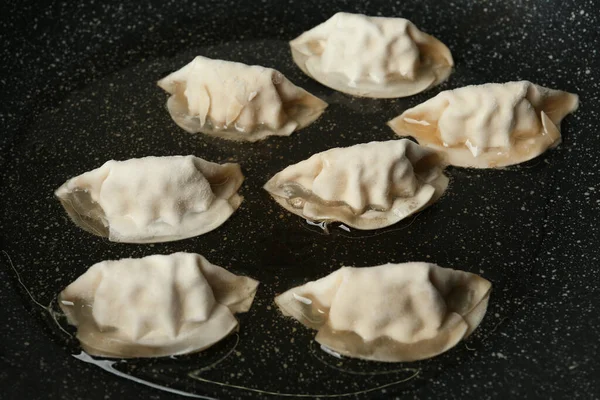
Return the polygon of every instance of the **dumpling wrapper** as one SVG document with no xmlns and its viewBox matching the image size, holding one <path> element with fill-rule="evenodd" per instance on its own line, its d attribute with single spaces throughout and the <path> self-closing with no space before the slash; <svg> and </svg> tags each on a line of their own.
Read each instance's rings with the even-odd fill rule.
<svg viewBox="0 0 600 400">
<path fill-rule="evenodd" d="M 421 92 L 446 80 L 452 71 L 454 63 L 450 50 L 436 38 L 421 31 L 411 22 L 402 18 L 370 17 L 364 15 L 339 12 L 325 22 L 306 32 L 290 42 L 293 60 L 308 75 L 324 85 L 339 91 L 358 96 L 378 98 L 392 98 L 405 97 Z"/>
<path fill-rule="evenodd" d="M 126 358 L 135 357 L 156 357 L 197 352 L 209 347 L 225 337 L 238 327 L 238 323 L 233 314 L 249 311 L 259 283 L 251 278 L 235 275 L 220 267 L 212 264 L 200 255 L 187 253 L 175 253 L 170 255 L 155 255 L 137 259 L 123 259 L 116 261 L 105 261 L 95 264 L 59 294 L 59 304 L 71 324 L 77 326 L 77 336 L 84 351 L 95 356 Z"/>
<path fill-rule="evenodd" d="M 413 108 L 407 110 L 399 116 L 387 123 L 399 136 L 412 136 L 422 145 L 432 148 L 444 155 L 445 160 L 448 164 L 462 167 L 491 168 L 517 164 L 534 158 L 561 142 L 560 122 L 568 114 L 575 111 L 578 106 L 578 96 L 567 92 L 545 88 L 527 81 L 497 83 L 469 86 L 442 92 L 433 98 Z"/>
<path fill-rule="evenodd" d="M 272 135 L 281 136 L 288 136 L 293 132 L 308 125 L 317 119 L 327 107 L 327 103 L 292 83 L 279 72 L 273 69 L 260 66 L 251 66 L 240 63 L 213 59 L 197 56 L 194 60 L 179 70 L 160 80 L 157 85 L 171 94 L 167 102 L 167 107 L 174 121 L 182 128 L 191 133 L 199 132 L 231 140 L 255 142 Z"/>
<path fill-rule="evenodd" d="M 366 230 L 382 228 L 393 224 L 435 202 L 444 192 L 448 184 L 448 179 L 438 166 L 436 153 L 405 139 L 380 142 L 372 142 L 344 148 L 335 148 L 316 154 L 301 162 L 287 167 L 269 180 L 264 187 L 278 203 L 289 211 L 309 220 L 329 222 L 337 221 L 358 229 Z"/>
<path fill-rule="evenodd" d="M 284 315 L 293 317 L 309 328 L 318 330 L 315 340 L 322 345 L 342 355 L 369 360 L 388 362 L 399 362 L 426 359 L 445 352 L 473 332 L 485 315 L 491 288 L 490 282 L 474 274 L 441 267 L 421 261 L 401 264 L 388 264 L 374 267 L 360 268 L 344 267 L 323 278 L 289 290 L 277 297 L 275 301 Z"/>
<path fill-rule="evenodd" d="M 212 230 L 224 223 L 241 204 L 242 197 L 236 194 L 244 179 L 239 164 L 228 163 L 221 165 L 191 156 L 147 157 L 122 161 L 110 160 L 100 167 L 68 180 L 55 193 L 73 221 L 84 230 L 116 242 L 139 243 L 148 243 L 178 240 L 203 234 Z"/>
</svg>

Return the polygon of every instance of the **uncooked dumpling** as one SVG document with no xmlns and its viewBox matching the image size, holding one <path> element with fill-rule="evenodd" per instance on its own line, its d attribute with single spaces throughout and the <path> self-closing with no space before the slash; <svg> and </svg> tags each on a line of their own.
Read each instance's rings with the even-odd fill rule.
<svg viewBox="0 0 600 400">
<path fill-rule="evenodd" d="M 437 155 L 433 152 L 406 139 L 381 142 L 372 142 L 344 148 L 335 148 L 314 155 L 305 161 L 289 166 L 269 180 L 264 187 L 278 203 L 288 210 L 309 220 L 328 222 L 338 221 L 355 228 L 365 230 L 382 228 L 393 224 L 433 203 L 442 195 L 448 185 L 448 179 L 437 165 Z"/>
<path fill-rule="evenodd" d="M 141 243 L 172 241 L 195 236 L 211 231 L 224 223 L 239 206 L 243 199 L 236 193 L 244 179 L 238 164 L 227 163 L 220 165 L 192 156 L 170 156 L 166 157 L 148 157 L 123 161 L 110 160 L 101 167 L 68 180 L 55 193 L 74 222 L 83 229 L 116 242 Z"/>
<path fill-rule="evenodd" d="M 568 114 L 576 110 L 578 106 L 578 95 L 542 87 L 527 81 L 499 83 L 470 86 L 442 92 L 433 98 L 405 112 L 387 124 L 400 136 L 412 136 L 422 145 L 430 147 L 444 155 L 447 163 L 456 166 L 480 168 L 489 168 L 506 166 L 520 163 L 531 159 L 539 155 L 549 148 L 557 146 L 561 141 L 560 122 Z"/>
<path fill-rule="evenodd" d="M 137 259 L 123 259 L 116 261 L 105 261 L 95 264 L 60 293 L 59 303 L 69 322 L 77 327 L 77 337 L 86 353 L 97 356 L 126 358 L 133 357 L 154 357 L 189 353 L 203 350 L 224 338 L 238 326 L 234 313 L 249 311 L 259 283 L 251 278 L 235 275 L 220 267 L 213 265 L 200 255 L 185 253 L 176 253 L 169 255 L 155 255 Z"/>
<path fill-rule="evenodd" d="M 279 72 L 274 69 L 221 60 L 215 60 L 199 56 L 190 63 L 159 81 L 158 85 L 171 95 L 167 102 L 167 107 L 174 121 L 183 129 L 192 133 L 199 132 L 232 140 L 255 142 L 272 135 L 289 136 L 293 131 L 303 128 L 317 119 L 327 106 L 325 102 L 290 82 Z"/>
<path fill-rule="evenodd" d="M 304 33 L 290 42 L 293 58 L 296 63 L 305 73 L 324 85 L 339 91 L 353 95 L 378 98 L 393 98 L 409 96 L 421 92 L 446 80 L 452 71 L 453 59 L 449 49 L 436 38 L 421 31 L 411 22 L 402 18 L 369 17 L 364 15 L 340 12 L 336 14 L 327 21 Z"/>
<path fill-rule="evenodd" d="M 471 334 L 481 321 L 486 312 L 491 286 L 490 282 L 474 274 L 440 267 L 436 265 L 421 262 L 399 264 L 388 264 L 374 267 L 360 268 L 344 267 L 323 278 L 289 290 L 274 299 L 284 315 L 293 317 L 309 328 L 318 330 L 315 340 L 322 345 L 342 355 L 370 360 L 390 362 L 410 361 L 424 359 L 443 353 Z"/>
</svg>

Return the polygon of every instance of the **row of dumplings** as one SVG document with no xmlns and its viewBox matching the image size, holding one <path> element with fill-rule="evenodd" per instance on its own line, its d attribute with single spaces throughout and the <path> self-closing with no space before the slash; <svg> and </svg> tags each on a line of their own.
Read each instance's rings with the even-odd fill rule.
<svg viewBox="0 0 600 400">
<path fill-rule="evenodd" d="M 155 255 L 142 258 L 105 261 L 95 264 L 59 294 L 59 303 L 69 322 L 77 327 L 77 336 L 84 350 L 91 355 L 116 358 L 151 357 L 185 354 L 205 350 L 239 328 L 234 314 L 249 311 L 256 293 L 258 282 L 248 277 L 236 275 L 211 263 L 198 254 L 175 253 L 170 255 Z M 468 336 L 478 326 L 486 312 L 491 286 L 490 282 L 474 274 L 445 268 L 426 263 L 403 263 L 361 268 L 344 267 L 322 278 L 291 289 L 276 297 L 275 301 L 283 315 L 293 317 L 307 327 L 318 331 L 315 340 L 330 352 L 363 359 L 390 362 L 410 361 L 428 358 L 446 351 Z"/>
<path fill-rule="evenodd" d="M 421 144 L 439 152 L 445 164 L 467 167 L 485 168 L 506 166 L 526 161 L 559 144 L 561 138 L 559 129 L 561 120 L 578 107 L 578 97 L 574 94 L 542 87 L 526 81 L 469 86 L 442 92 L 433 98 L 405 112 L 387 123 L 399 136 L 412 136 Z M 418 93 L 446 80 L 452 71 L 453 59 L 449 49 L 437 39 L 422 32 L 409 21 L 401 18 L 370 17 L 339 12 L 327 21 L 290 42 L 293 59 L 306 74 L 326 86 L 352 95 L 380 98 L 404 97 Z M 271 135 L 285 136 L 314 122 L 325 110 L 327 103 L 295 85 L 274 69 L 200 57 L 159 81 L 158 85 L 170 94 L 167 107 L 174 121 L 186 131 L 203 133 L 233 140 L 256 141 Z"/>
<path fill-rule="evenodd" d="M 578 96 L 523 81 L 465 87 L 444 92 L 405 112 L 387 124 L 400 136 L 413 136 L 420 144 L 405 139 L 367 143 L 321 152 L 276 174 L 263 186 L 282 207 L 313 222 L 340 222 L 358 229 L 375 229 L 389 226 L 435 202 L 445 191 L 449 181 L 443 170 L 446 165 L 484 168 L 511 165 L 531 159 L 560 142 L 560 121 L 578 106 Z M 82 347 L 92 355 L 111 357 L 153 357 L 201 351 L 220 340 L 239 327 L 234 314 L 250 310 L 259 282 L 215 266 L 198 254 L 177 253 L 96 263 L 60 293 L 60 304 L 70 323 L 76 326 Z M 316 341 L 329 350 L 352 357 L 391 362 L 424 359 L 444 352 L 475 330 L 485 314 L 492 284 L 474 274 L 423 263 L 404 263 L 362 268 L 343 267 L 325 277 L 288 290 L 274 299 L 282 313 L 317 331 Z M 68 180 L 55 192 L 71 219 L 83 229 L 118 242 L 145 243 L 177 240 L 207 233 L 224 223 L 243 201 L 238 191 L 244 179 L 239 164 L 215 164 L 192 155 L 109 161 L 101 167 Z M 382 98 L 414 95 L 444 81 L 452 72 L 453 58 L 447 47 L 406 20 L 341 13 L 290 42 L 294 61 L 305 73 L 326 86 L 353 95 Z M 170 94 L 166 105 L 174 121 L 183 129 L 233 140 L 257 141 L 272 135 L 287 136 L 317 120 L 328 104 L 290 82 L 277 70 L 196 56 L 192 62 L 157 83 Z"/>
<path fill-rule="evenodd" d="M 84 230 L 117 242 L 140 243 L 163 242 L 183 239 L 203 234 L 221 226 L 241 204 L 243 198 L 237 193 L 245 177 L 237 163 L 216 164 L 190 155 L 183 156 L 147 157 L 122 161 L 110 160 L 100 167 L 68 180 L 55 193 L 72 220 Z M 309 221 L 330 223 L 336 221 L 361 230 L 377 229 L 391 225 L 431 204 L 443 194 L 449 180 L 438 165 L 436 153 L 406 139 L 389 141 L 360 144 L 345 148 L 335 148 L 314 155 L 308 159 L 288 167 L 271 178 L 264 187 L 281 206 Z"/>
<path fill-rule="evenodd" d="M 216 164 L 191 155 L 186 156 L 148 157 L 123 161 L 110 160 L 100 167 L 68 180 L 55 193 L 73 221 L 85 230 L 113 241 L 135 243 L 163 242 L 193 237 L 213 230 L 223 224 L 241 204 L 243 198 L 237 193 L 244 179 L 239 164 Z M 419 145 L 407 139 L 365 143 L 343 148 L 335 148 L 316 154 L 305 160 L 289 166 L 272 177 L 264 186 L 276 202 L 289 211 L 315 223 L 339 222 L 360 230 L 378 229 L 392 225 L 430 205 L 441 197 L 447 187 L 449 179 L 444 173 L 440 153 Z"/>
</svg>

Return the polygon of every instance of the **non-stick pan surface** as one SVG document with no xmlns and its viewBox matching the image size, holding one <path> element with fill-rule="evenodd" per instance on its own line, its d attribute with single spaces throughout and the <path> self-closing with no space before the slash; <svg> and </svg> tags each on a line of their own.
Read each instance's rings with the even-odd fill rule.
<svg viewBox="0 0 600 400">
<path fill-rule="evenodd" d="M 107 2 L 84 0 L 77 2 L 14 1 L 3 4 L 0 20 L 1 56 L 1 202 L 0 232 L 4 253 L 0 254 L 0 397 L 4 399 L 139 399 L 178 398 L 167 390 L 222 399 L 297 397 L 345 398 L 593 398 L 599 396 L 599 273 L 600 141 L 598 128 L 600 79 L 600 6 L 593 1 L 370 1 L 192 1 Z M 581 108 L 563 122 L 563 144 L 529 163 L 500 170 L 448 169 L 452 181 L 446 195 L 435 205 L 387 230 L 362 232 L 333 229 L 329 235 L 280 208 L 261 187 L 276 171 L 327 148 L 396 138 L 384 122 L 442 90 L 473 84 L 523 79 L 580 94 Z M 251 312 L 239 316 L 241 331 L 205 352 L 173 358 L 89 363 L 81 354 L 76 341 L 59 329 L 47 307 L 59 291 L 97 261 L 179 251 L 198 252 L 217 264 L 260 280 L 261 285 Z M 480 274 L 494 283 L 488 314 L 472 338 L 439 357 L 416 363 L 386 364 L 336 358 L 322 351 L 313 341 L 314 332 L 279 314 L 272 297 L 290 287 L 325 275 L 343 265 L 362 266 L 421 260 Z M 216 162 L 239 161 L 247 178 L 240 192 L 246 201 L 224 226 L 203 236 L 172 243 L 149 245 L 115 244 L 86 233 L 70 222 L 52 192 L 68 178 L 96 167 L 109 159 L 190 153 Z M 335 92 L 306 77 L 293 63 L 286 42 L 341 10 L 407 18 L 446 43 L 455 55 L 456 71 L 444 85 L 411 98 L 392 100 L 359 99 Z M 331 103 L 318 122 L 288 138 L 271 138 L 257 144 L 237 143 L 186 133 L 174 124 L 165 109 L 166 96 L 154 82 L 184 64 L 197 54 L 278 68 L 293 82 Z"/>
</svg>

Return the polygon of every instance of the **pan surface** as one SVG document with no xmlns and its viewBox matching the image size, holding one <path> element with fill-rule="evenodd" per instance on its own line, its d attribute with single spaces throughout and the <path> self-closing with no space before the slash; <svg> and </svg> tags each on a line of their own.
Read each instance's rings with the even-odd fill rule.
<svg viewBox="0 0 600 400">
<path fill-rule="evenodd" d="M 592 1 L 383 1 L 264 1 L 260 2 L 200 1 L 101 2 L 85 0 L 71 3 L 31 1 L 6 3 L 0 19 L 2 104 L 0 226 L 2 245 L 0 276 L 0 378 L 2 399 L 69 399 L 210 397 L 219 399 L 300 397 L 342 398 L 495 398 L 501 395 L 522 398 L 599 397 L 599 275 L 600 141 L 598 134 L 600 79 L 600 6 Z M 278 170 L 328 148 L 396 138 L 385 122 L 443 90 L 466 85 L 522 79 L 580 94 L 581 108 L 563 122 L 563 144 L 528 163 L 500 170 L 447 169 L 451 182 L 446 195 L 432 207 L 390 228 L 376 231 L 332 230 L 329 235 L 279 207 L 261 187 Z M 176 357 L 116 362 L 90 359 L 81 354 L 73 332 L 56 313 L 55 295 L 91 265 L 102 260 L 195 251 L 217 264 L 262 282 L 250 312 L 238 315 L 240 331 L 202 353 Z M 291 287 L 323 276 L 346 264 L 359 267 L 406 261 L 427 261 L 480 274 L 494 283 L 487 315 L 470 339 L 434 359 L 412 363 L 386 364 L 336 358 L 322 351 L 313 340 L 314 332 L 279 314 L 272 297 Z M 52 193 L 64 180 L 114 159 L 191 153 L 215 162 L 239 162 L 247 179 L 240 190 L 245 199 L 240 208 L 221 228 L 202 236 L 171 243 L 144 245 L 118 244 L 87 234 L 71 223 Z M 330 90 L 307 77 L 293 64 L 287 42 L 339 11 L 405 17 L 446 43 L 453 53 L 457 69 L 443 85 L 410 98 L 385 100 L 355 98 Z M 271 138 L 255 144 L 237 143 L 184 132 L 172 122 L 165 108 L 166 96 L 154 82 L 190 61 L 196 54 L 277 68 L 293 82 L 331 103 L 318 122 L 286 138 Z"/>
</svg>

